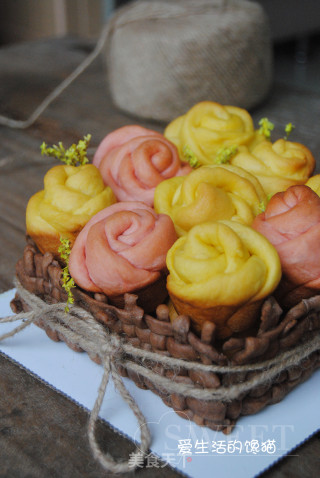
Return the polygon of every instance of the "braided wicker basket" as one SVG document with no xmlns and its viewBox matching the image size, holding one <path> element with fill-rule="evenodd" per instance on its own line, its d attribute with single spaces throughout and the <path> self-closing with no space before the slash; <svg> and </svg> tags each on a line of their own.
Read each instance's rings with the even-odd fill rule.
<svg viewBox="0 0 320 478">
<path fill-rule="evenodd" d="M 205 323 L 200 336 L 193 331 L 189 317 L 180 315 L 171 323 L 169 316 L 169 307 L 165 304 L 158 305 L 153 315 L 146 314 L 139 304 L 139 298 L 133 294 L 125 294 L 122 308 L 111 305 L 104 294 L 92 294 L 75 287 L 73 295 L 76 304 L 90 312 L 98 322 L 104 324 L 107 329 L 121 336 L 133 346 L 167 356 L 210 365 L 245 365 L 269 360 L 300 344 L 306 344 L 319 333 L 320 327 L 320 295 L 302 302 L 285 313 L 273 297 L 269 297 L 263 304 L 260 320 L 255 331 L 251 331 L 250 336 L 233 337 L 220 342 L 215 339 L 215 326 L 210 322 Z M 129 376 L 139 388 L 149 389 L 161 397 L 163 401 L 179 415 L 193 421 L 199 425 L 229 433 L 239 417 L 256 413 L 266 406 L 281 401 L 291 389 L 308 378 L 320 365 L 320 351 L 318 348 L 301 361 L 299 365 L 285 369 L 273 379 L 259 385 L 231 400 L 203 400 L 174 393 L 168 394 L 156 387 L 152 381 L 119 366 L 120 375 Z M 30 240 L 25 247 L 23 257 L 17 262 L 16 275 L 25 289 L 50 303 L 66 301 L 66 294 L 60 284 L 61 268 L 59 264 L 50 253 L 41 254 Z M 257 371 L 240 371 L 229 373 L 202 372 L 181 367 L 175 369 L 151 362 L 150 366 L 154 372 L 180 383 L 192 384 L 196 387 L 216 389 L 244 382 L 254 377 Z M 36 324 L 45 329 L 48 336 L 55 341 L 64 340 L 73 350 L 82 351 L 78 346 L 65 340 L 64 336 L 48 328 L 41 320 Z M 11 305 L 15 312 L 26 311 L 27 307 L 17 294 Z M 98 356 L 90 356 L 92 360 L 99 362 Z"/>
</svg>

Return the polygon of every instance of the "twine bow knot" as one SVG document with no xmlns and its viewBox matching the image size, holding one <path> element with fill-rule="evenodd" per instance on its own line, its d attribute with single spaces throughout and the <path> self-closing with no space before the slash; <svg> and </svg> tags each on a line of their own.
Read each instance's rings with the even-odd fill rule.
<svg viewBox="0 0 320 478">
<path fill-rule="evenodd" d="M 137 465 L 133 465 L 127 460 L 118 463 L 108 454 L 102 453 L 95 436 L 95 429 L 109 380 L 111 375 L 115 387 L 136 416 L 141 434 L 141 443 L 137 450 L 139 454 L 146 455 L 151 442 L 151 437 L 145 418 L 134 399 L 126 388 L 116 367 L 121 361 L 124 355 L 124 351 L 121 339 L 113 334 L 108 334 L 102 326 L 96 322 L 88 312 L 76 306 L 72 306 L 68 314 L 65 313 L 65 303 L 48 304 L 22 287 L 16 279 L 15 284 L 20 296 L 31 310 L 6 317 L 0 319 L 0 324 L 22 320 L 21 324 L 10 332 L 0 335 L 0 341 L 13 336 L 34 322 L 42 319 L 51 329 L 61 333 L 73 343 L 81 347 L 89 353 L 98 354 L 102 361 L 103 369 L 103 376 L 99 387 L 96 401 L 90 414 L 88 426 L 88 438 L 94 456 L 106 470 L 115 473 L 122 473 L 134 470 Z"/>
<path fill-rule="evenodd" d="M 0 341 L 13 336 L 33 322 L 41 321 L 65 340 L 81 348 L 91 356 L 97 356 L 101 359 L 103 367 L 103 374 L 96 401 L 90 414 L 88 429 L 89 442 L 94 456 L 107 471 L 118 473 L 133 471 L 137 464 L 133 465 L 128 461 L 117 462 L 109 455 L 102 452 L 95 437 L 95 428 L 110 377 L 112 377 L 115 387 L 137 418 L 141 436 L 141 443 L 138 452 L 140 456 L 147 453 L 151 441 L 150 432 L 145 419 L 137 404 L 126 388 L 118 370 L 120 365 L 130 372 L 148 380 L 158 389 L 170 394 L 174 393 L 186 397 L 191 397 L 201 400 L 229 402 L 240 397 L 244 393 L 248 393 L 256 387 L 262 384 L 271 383 L 282 371 L 287 370 L 302 363 L 304 359 L 320 349 L 320 336 L 317 332 L 313 338 L 290 349 L 271 359 L 255 363 L 243 365 L 206 365 L 200 362 L 183 360 L 135 347 L 116 334 L 111 334 L 87 311 L 74 305 L 70 309 L 69 314 L 64 313 L 65 303 L 48 304 L 22 287 L 17 280 L 16 285 L 20 300 L 31 310 L 0 319 L 0 323 L 11 322 L 23 319 L 22 324 L 15 328 L 11 332 L 0 335 Z M 171 370 L 177 370 L 180 366 L 188 371 L 215 372 L 226 376 L 241 372 L 256 372 L 253 377 L 242 382 L 216 388 L 199 388 L 197 384 L 179 383 L 165 376 L 160 375 L 149 366 L 153 363 L 162 365 Z M 306 304 L 304 300 L 305 311 L 312 310 L 319 311 L 319 301 L 315 298 L 310 298 Z"/>
<path fill-rule="evenodd" d="M 125 352 L 122 345 L 121 339 L 117 337 L 113 334 L 106 334 L 106 342 L 102 345 L 101 350 L 101 357 L 103 362 L 108 361 L 112 363 L 120 363 Z"/>
<path fill-rule="evenodd" d="M 122 345 L 121 340 L 114 335 L 111 334 L 106 336 L 107 340 L 101 348 L 101 357 L 103 357 L 103 374 L 96 401 L 90 415 L 88 429 L 88 436 L 90 445 L 94 456 L 106 470 L 116 473 L 122 473 L 132 471 L 135 467 L 130 464 L 127 460 L 121 462 L 117 462 L 108 454 L 104 454 L 101 450 L 95 438 L 95 429 L 97 421 L 109 381 L 111 375 L 115 387 L 136 416 L 139 425 L 141 436 L 141 442 L 140 447 L 137 447 L 138 451 L 144 456 L 148 451 L 151 441 L 150 432 L 145 419 L 137 404 L 125 386 L 117 369 L 117 363 L 121 362 L 124 352 Z"/>
</svg>

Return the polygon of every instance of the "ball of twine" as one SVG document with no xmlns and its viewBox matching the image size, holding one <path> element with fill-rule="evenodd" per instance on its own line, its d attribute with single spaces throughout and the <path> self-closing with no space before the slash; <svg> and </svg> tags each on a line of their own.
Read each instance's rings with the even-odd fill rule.
<svg viewBox="0 0 320 478">
<path fill-rule="evenodd" d="M 205 100 L 251 109 L 265 98 L 271 86 L 273 73 L 272 66 L 273 62 L 271 38 L 267 17 L 259 4 L 245 0 L 198 0 L 196 4 L 191 0 L 139 0 L 118 11 L 104 26 L 94 49 L 35 109 L 26 120 L 18 120 L 0 114 L 0 125 L 18 129 L 29 128 L 54 100 L 58 98 L 88 67 L 103 52 L 107 66 L 107 85 L 116 106 L 126 112 L 142 118 L 167 122 L 184 113 L 196 103 Z"/>
<path fill-rule="evenodd" d="M 243 0 L 200 0 L 196 2 L 189 0 L 157 0 L 151 1 L 139 0 L 118 11 L 112 21 L 112 26 L 105 52 L 108 69 L 108 83 L 114 103 L 124 111 L 140 117 L 167 122 L 184 113 L 195 104 L 204 100 L 216 101 L 222 104 L 230 104 L 248 109 L 258 104 L 268 93 L 272 79 L 272 56 L 270 30 L 267 18 L 261 6 L 255 2 Z"/>
</svg>

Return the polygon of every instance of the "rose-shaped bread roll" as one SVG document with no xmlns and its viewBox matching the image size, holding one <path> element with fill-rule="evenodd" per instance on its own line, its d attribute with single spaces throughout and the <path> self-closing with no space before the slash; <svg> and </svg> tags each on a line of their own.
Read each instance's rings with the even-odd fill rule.
<svg viewBox="0 0 320 478">
<path fill-rule="evenodd" d="M 160 303 L 165 299 L 167 292 L 165 287 L 166 267 L 166 254 L 177 238 L 172 221 L 168 216 L 156 214 L 154 210 L 141 202 L 120 202 L 101 211 L 90 220 L 79 234 L 72 249 L 69 260 L 69 271 L 76 283 L 82 288 L 88 291 L 105 293 L 109 298 L 116 297 L 127 292 L 138 292 L 159 280 L 162 288 L 158 297 L 153 297 Z"/>
<path fill-rule="evenodd" d="M 132 139 L 141 136 L 150 136 L 163 137 L 159 132 L 149 129 L 143 127 L 138 125 L 130 125 L 121 127 L 113 131 L 105 136 L 98 146 L 93 159 L 93 164 L 99 168 L 100 163 L 109 152 L 113 149 L 117 148 Z"/>
<path fill-rule="evenodd" d="M 258 180 L 245 170 L 229 165 L 209 165 L 193 170 L 188 176 L 172 178 L 159 184 L 156 189 L 154 207 L 157 212 L 167 214 L 172 218 L 179 236 L 186 234 L 194 225 L 208 221 L 225 220 L 233 220 L 250 225 L 255 217 L 261 210 L 261 206 L 266 200 L 266 196 Z"/>
<path fill-rule="evenodd" d="M 52 168 L 47 172 L 44 178 L 44 190 L 40 191 L 31 197 L 28 203 L 26 213 L 26 232 L 35 242 L 42 253 L 47 252 L 53 253 L 56 257 L 60 256 L 58 249 L 60 245 L 60 237 L 68 238 L 72 245 L 77 235 L 92 216 L 102 209 L 116 202 L 116 198 L 109 187 L 105 187 L 101 175 L 95 166 L 88 164 L 80 166 L 59 165 Z"/>
<path fill-rule="evenodd" d="M 304 184 L 309 187 L 313 190 L 313 191 L 317 193 L 318 196 L 320 196 L 320 174 L 316 174 L 316 175 L 310 177 L 306 183 Z"/>
<path fill-rule="evenodd" d="M 255 218 L 252 227 L 266 237 L 276 248 L 280 257 L 283 274 L 282 280 L 277 291 L 277 296 L 284 307 L 291 307 L 303 299 L 317 294 L 320 288 L 320 256 L 319 252 L 320 236 L 320 199 L 317 194 L 305 185 L 291 186 L 287 191 L 275 194 L 268 203 L 266 210 Z"/>
<path fill-rule="evenodd" d="M 216 324 L 218 337 L 225 338 L 235 333 L 241 332 L 251 327 L 259 317 L 259 312 L 264 298 L 271 294 L 278 284 L 281 276 L 281 269 L 279 257 L 275 249 L 265 237 L 258 233 L 250 227 L 231 221 L 207 222 L 196 226 L 189 231 L 187 235 L 178 239 L 169 251 L 167 257 L 167 264 L 169 271 L 167 282 L 168 291 L 175 308 L 179 314 L 186 314 L 190 316 L 196 330 L 201 330 L 202 324 L 208 320 Z"/>
<path fill-rule="evenodd" d="M 227 146 L 232 146 L 249 145 L 255 134 L 253 122 L 249 113 L 245 110 L 241 108 L 232 106 L 224 106 L 214 102 L 206 101 L 197 104 L 190 109 L 186 114 L 175 119 L 165 129 L 164 135 L 177 146 L 181 158 L 184 158 L 184 148 L 188 146 L 201 164 L 212 164 L 215 159 L 217 151 L 221 148 Z"/>
<path fill-rule="evenodd" d="M 259 143 L 250 152 L 244 148 L 231 158 L 231 164 L 241 167 L 245 169 L 258 178 L 267 195 L 272 195 L 277 192 L 284 191 L 290 186 L 300 184 L 304 184 L 313 172 L 315 165 L 314 157 L 308 148 L 301 144 L 288 141 L 289 140 L 280 139 L 273 143 L 266 140 Z"/>
<path fill-rule="evenodd" d="M 123 127 L 109 134 L 98 147 L 92 163 L 99 168 L 105 183 L 111 187 L 119 201 L 141 201 L 152 207 L 153 205 L 155 188 L 162 180 L 176 176 L 186 174 L 192 170 L 189 165 L 180 161 L 176 146 L 159 133 L 136 125 Z"/>
</svg>

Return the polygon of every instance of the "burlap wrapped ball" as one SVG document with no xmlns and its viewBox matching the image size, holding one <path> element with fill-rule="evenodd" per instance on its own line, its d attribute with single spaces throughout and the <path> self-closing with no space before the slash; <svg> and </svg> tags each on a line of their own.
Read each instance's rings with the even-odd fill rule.
<svg viewBox="0 0 320 478">
<path fill-rule="evenodd" d="M 110 21 L 110 29 L 106 52 L 108 71 L 108 81 L 114 104 L 123 111 L 139 117 L 168 122 L 177 116 L 184 113 L 198 101 L 209 100 L 241 107 L 249 109 L 259 103 L 267 94 L 272 80 L 272 50 L 270 34 L 267 18 L 261 6 L 254 2 L 243 0 L 158 0 L 152 1 L 138 0 L 119 10 Z"/>
</svg>

